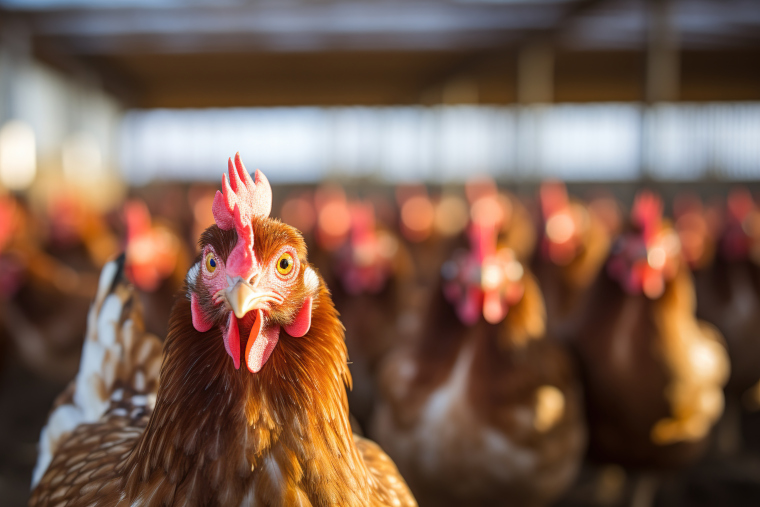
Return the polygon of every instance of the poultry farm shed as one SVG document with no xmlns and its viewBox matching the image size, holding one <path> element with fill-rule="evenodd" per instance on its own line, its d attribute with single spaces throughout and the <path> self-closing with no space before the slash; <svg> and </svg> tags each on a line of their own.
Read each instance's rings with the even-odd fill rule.
<svg viewBox="0 0 760 507">
<path fill-rule="evenodd" d="M 271 2 L 260 0 L 0 0 L 0 496 L 3 505 L 193 505 L 741 506 L 760 504 L 760 7 L 753 0 L 342 0 Z"/>
</svg>

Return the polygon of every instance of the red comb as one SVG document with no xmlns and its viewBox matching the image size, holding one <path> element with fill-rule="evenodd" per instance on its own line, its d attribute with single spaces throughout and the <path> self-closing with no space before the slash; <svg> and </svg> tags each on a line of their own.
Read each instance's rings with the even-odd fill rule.
<svg viewBox="0 0 760 507">
<path fill-rule="evenodd" d="M 355 202 L 350 205 L 352 220 L 352 239 L 356 243 L 366 240 L 374 235 L 375 231 L 375 212 L 372 203 Z"/>
<path fill-rule="evenodd" d="M 215 222 L 221 229 L 229 230 L 235 227 L 239 237 L 238 242 L 229 257 L 227 264 L 227 271 L 233 276 L 240 276 L 247 280 L 257 268 L 257 262 L 253 253 L 253 236 L 251 222 L 253 218 L 258 216 L 263 217 L 270 216 L 272 201 L 272 192 L 268 181 L 261 171 L 256 170 L 254 180 L 248 173 L 238 153 L 235 154 L 234 165 L 232 159 L 228 160 L 229 180 L 225 174 L 222 180 L 222 191 L 216 193 L 212 207 Z"/>
<path fill-rule="evenodd" d="M 684 215 L 691 214 L 699 214 L 703 213 L 704 209 L 703 203 L 699 196 L 691 192 L 684 192 L 677 194 L 673 201 L 673 212 L 676 219 L 677 219 Z"/>
<path fill-rule="evenodd" d="M 6 243 L 9 243 L 13 233 L 15 222 L 15 211 L 16 207 L 15 203 L 12 199 L 0 197 L 0 250 L 2 250 Z"/>
<path fill-rule="evenodd" d="M 749 213 L 754 209 L 755 205 L 751 193 L 745 188 L 738 188 L 731 191 L 728 198 L 727 207 L 731 217 L 738 222 L 743 222 Z"/>
<path fill-rule="evenodd" d="M 141 235 L 147 234 L 150 230 L 152 222 L 150 212 L 146 204 L 140 200 L 134 199 L 127 202 L 124 207 L 125 220 L 127 228 L 127 237 L 129 241 Z"/>
<path fill-rule="evenodd" d="M 646 242 L 656 233 L 662 218 L 663 203 L 659 196 L 648 190 L 641 190 L 635 198 L 631 214 L 632 223 L 642 229 Z"/>
<path fill-rule="evenodd" d="M 495 181 L 490 176 L 482 175 L 469 179 L 465 184 L 465 193 L 468 200 L 471 204 L 484 197 L 492 197 L 496 195 L 498 191 L 498 188 Z"/>
<path fill-rule="evenodd" d="M 567 190 L 565 184 L 559 181 L 545 181 L 540 188 L 540 201 L 543 215 L 546 220 L 560 210 L 566 207 L 569 201 Z"/>
</svg>

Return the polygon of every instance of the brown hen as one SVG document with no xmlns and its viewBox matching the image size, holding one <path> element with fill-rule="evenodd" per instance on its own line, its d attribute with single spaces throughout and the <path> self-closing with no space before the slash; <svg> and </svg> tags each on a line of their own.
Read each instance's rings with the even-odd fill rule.
<svg viewBox="0 0 760 507">
<path fill-rule="evenodd" d="M 672 227 L 661 219 L 662 204 L 653 194 L 645 192 L 638 196 L 632 212 L 631 227 L 617 242 L 607 263 L 591 290 L 590 304 L 574 344 L 580 356 L 585 377 L 592 455 L 602 460 L 649 468 L 682 466 L 696 459 L 704 449 L 711 429 L 723 411 L 723 386 L 728 378 L 729 364 L 720 334 L 711 326 L 695 317 L 696 304 L 692 278 L 682 258 L 680 242 Z"/>
<path fill-rule="evenodd" d="M 606 259 L 613 240 L 618 231 L 618 210 L 615 201 L 610 198 L 599 198 L 587 203 L 569 198 L 565 186 L 558 182 L 549 182 L 542 185 L 540 195 L 542 214 L 541 246 L 533 261 L 532 266 L 545 298 L 550 335 L 565 342 L 573 334 L 588 300 L 588 290 L 596 278 Z"/>
<path fill-rule="evenodd" d="M 492 194 L 477 206 L 470 232 L 470 250 L 459 250 L 443 269 L 444 282 L 435 292 L 418 342 L 390 354 L 380 369 L 381 398 L 373 417 L 372 433 L 398 465 L 422 505 L 447 506 L 545 505 L 558 497 L 572 482 L 580 465 L 586 442 L 581 390 L 573 362 L 560 346 L 544 338 L 546 323 L 541 291 L 531 274 L 526 271 L 511 248 L 496 248 L 496 239 L 500 226 L 499 201 Z"/>
<path fill-rule="evenodd" d="M 269 217 L 272 191 L 260 171 L 252 180 L 237 155 L 234 163 L 230 160 L 230 181 L 223 180 L 224 193 L 218 193 L 213 205 L 216 222 L 201 237 L 202 254 L 188 273 L 186 292 L 173 308 L 159 380 L 157 375 L 158 343 L 142 333 L 134 297 L 111 263 L 104 271 L 76 384 L 60 400 L 43 435 L 43 450 L 36 474 L 31 505 L 289 505 L 318 506 L 417 505 L 391 461 L 375 444 L 351 434 L 345 388 L 350 383 L 342 328 L 324 282 L 307 262 L 305 245 L 298 231 Z M 246 367 L 239 369 L 241 355 Z"/>
</svg>

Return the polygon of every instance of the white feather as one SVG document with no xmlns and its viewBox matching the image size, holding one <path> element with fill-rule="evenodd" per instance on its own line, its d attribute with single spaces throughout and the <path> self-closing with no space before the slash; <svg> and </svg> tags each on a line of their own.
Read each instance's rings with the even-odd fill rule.
<svg viewBox="0 0 760 507">
<path fill-rule="evenodd" d="M 194 286 L 196 282 L 198 274 L 199 274 L 201 266 L 200 261 L 192 266 L 188 271 L 186 278 L 186 282 L 188 287 L 188 298 L 190 294 L 190 287 Z"/>
<path fill-rule="evenodd" d="M 52 460 L 58 446 L 66 435 L 82 424 L 95 422 L 103 416 L 111 404 L 111 400 L 120 401 L 124 395 L 122 390 L 113 390 L 117 377 L 117 371 L 136 341 L 133 334 L 138 331 L 130 318 L 124 316 L 124 303 L 118 294 L 111 293 L 119 268 L 117 262 L 110 262 L 101 270 L 97 294 L 88 314 L 87 327 L 80 363 L 80 367 L 75 380 L 75 390 L 73 396 L 73 403 L 61 405 L 51 413 L 47 425 L 41 432 L 38 460 L 33 473 L 32 488 L 40 481 Z M 149 395 L 141 400 L 144 405 L 152 407 L 155 403 L 155 396 Z"/>
<path fill-rule="evenodd" d="M 54 410 L 49 417 L 47 426 L 43 428 L 40 438 L 38 459 L 33 472 L 32 481 L 32 488 L 37 484 L 44 474 L 52 460 L 57 438 L 60 435 L 70 432 L 85 421 L 81 410 L 72 405 L 61 405 Z"/>
<path fill-rule="evenodd" d="M 307 267 L 304 273 L 304 283 L 305 287 L 313 293 L 317 290 L 319 285 L 319 281 L 317 276 L 315 272 L 311 267 Z"/>
</svg>

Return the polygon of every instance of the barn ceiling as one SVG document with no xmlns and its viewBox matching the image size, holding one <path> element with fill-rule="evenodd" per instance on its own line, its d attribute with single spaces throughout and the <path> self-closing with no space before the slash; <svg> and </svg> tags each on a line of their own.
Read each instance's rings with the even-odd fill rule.
<svg viewBox="0 0 760 507">
<path fill-rule="evenodd" d="M 3 40 L 76 77 L 99 84 L 130 107 L 206 107 L 296 105 L 381 105 L 453 102 L 505 104 L 516 101 L 517 54 L 526 46 L 541 40 L 554 48 L 554 97 L 556 101 L 642 101 L 647 41 L 654 0 L 469 0 L 451 1 L 409 0 L 321 1 L 99 0 L 0 0 L 0 30 Z M 668 3 L 669 22 L 679 42 L 680 100 L 760 100 L 760 4 L 750 0 L 673 0 Z"/>
</svg>

